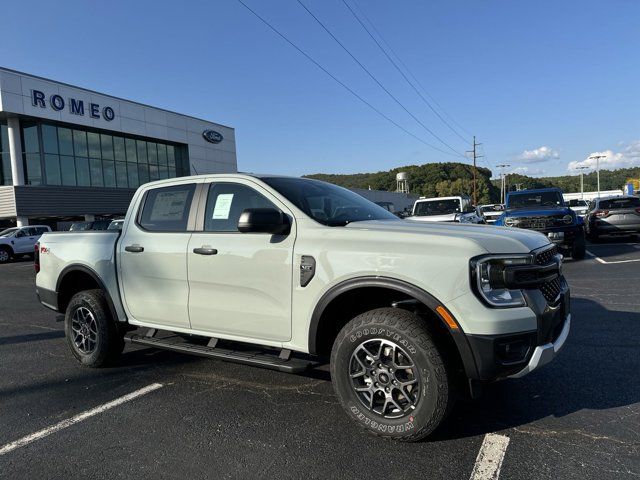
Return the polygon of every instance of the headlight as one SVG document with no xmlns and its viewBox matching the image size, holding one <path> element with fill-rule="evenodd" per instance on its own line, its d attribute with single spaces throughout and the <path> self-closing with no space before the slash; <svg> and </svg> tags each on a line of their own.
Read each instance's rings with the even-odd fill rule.
<svg viewBox="0 0 640 480">
<path fill-rule="evenodd" d="M 506 217 L 504 220 L 504 225 L 510 227 L 515 225 L 516 223 L 515 219 L 512 217 Z"/>
<path fill-rule="evenodd" d="M 497 255 L 482 257 L 471 261 L 471 281 L 475 282 L 474 289 L 480 297 L 493 307 L 516 307 L 525 306 L 526 304 L 522 291 L 518 289 L 508 289 L 505 283 L 505 268 L 513 266 L 524 266 L 532 264 L 532 255 L 527 254 L 525 255 Z"/>
<path fill-rule="evenodd" d="M 562 218 L 564 219 L 562 219 L 565 224 L 569 225 L 573 223 L 573 216 L 569 214 L 566 215 Z"/>
</svg>

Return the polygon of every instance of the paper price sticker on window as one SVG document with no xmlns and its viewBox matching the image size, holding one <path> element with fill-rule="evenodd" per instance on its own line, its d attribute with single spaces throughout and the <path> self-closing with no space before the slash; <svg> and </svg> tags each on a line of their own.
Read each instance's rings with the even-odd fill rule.
<svg viewBox="0 0 640 480">
<path fill-rule="evenodd" d="M 163 192 L 159 193 L 156 198 L 154 203 L 150 217 L 150 221 L 166 221 L 179 220 L 182 218 L 189 191 L 185 191 Z"/>
<path fill-rule="evenodd" d="M 212 219 L 217 220 L 224 219 L 228 219 L 233 198 L 235 194 L 221 194 L 217 196 L 217 197 L 213 212 Z"/>
</svg>

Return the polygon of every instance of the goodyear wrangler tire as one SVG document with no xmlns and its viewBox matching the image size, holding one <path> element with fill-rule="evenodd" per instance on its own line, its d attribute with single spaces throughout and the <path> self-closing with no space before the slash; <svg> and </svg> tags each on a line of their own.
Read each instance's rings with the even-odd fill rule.
<svg viewBox="0 0 640 480">
<path fill-rule="evenodd" d="M 69 346 L 73 354 L 80 363 L 89 367 L 101 367 L 114 363 L 123 351 L 124 345 L 123 334 L 117 328 L 109 310 L 104 292 L 96 289 L 79 292 L 73 296 L 68 305 L 65 315 L 65 335 Z"/>
<path fill-rule="evenodd" d="M 449 371 L 425 321 L 409 311 L 392 308 L 380 308 L 361 314 L 349 322 L 340 332 L 334 343 L 331 355 L 331 374 L 334 387 L 344 409 L 357 424 L 374 434 L 404 441 L 418 441 L 432 433 L 445 419 L 453 403 L 453 384 Z"/>
</svg>

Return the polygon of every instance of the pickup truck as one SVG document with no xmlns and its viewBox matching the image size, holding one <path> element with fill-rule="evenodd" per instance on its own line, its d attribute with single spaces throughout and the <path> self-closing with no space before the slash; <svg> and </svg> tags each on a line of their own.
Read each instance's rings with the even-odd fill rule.
<svg viewBox="0 0 640 480">
<path fill-rule="evenodd" d="M 570 328 L 570 292 L 562 273 L 562 257 L 545 236 L 533 232 L 477 225 L 411 222 L 400 218 L 349 190 L 316 180 L 264 175 L 229 174 L 188 177 L 148 183 L 136 190 L 120 231 L 56 233 L 42 235 L 35 264 L 37 296 L 44 305 L 64 315 L 66 339 L 73 355 L 85 366 L 98 367 L 115 362 L 127 342 L 291 372 L 301 372 L 328 360 L 334 388 L 348 416 L 364 429 L 379 435 L 411 442 L 425 437 L 443 422 L 457 396 L 475 396 L 485 383 L 509 377 L 519 378 L 550 361 L 563 346 Z"/>
<path fill-rule="evenodd" d="M 500 226 L 513 227 L 537 231 L 547 236 L 560 250 L 564 254 L 569 255 L 574 259 L 580 259 L 584 258 L 586 251 L 584 224 L 583 218 L 576 214 L 570 207 L 565 204 L 561 190 L 557 188 L 545 188 L 508 192 L 506 199 L 505 211 L 493 225 Z"/>
<path fill-rule="evenodd" d="M 449 222 L 472 223 L 485 223 L 483 218 L 478 215 L 471 204 L 471 200 L 467 195 L 460 196 L 425 198 L 423 197 L 415 201 L 413 208 L 412 215 L 408 220 L 427 222 Z"/>
</svg>

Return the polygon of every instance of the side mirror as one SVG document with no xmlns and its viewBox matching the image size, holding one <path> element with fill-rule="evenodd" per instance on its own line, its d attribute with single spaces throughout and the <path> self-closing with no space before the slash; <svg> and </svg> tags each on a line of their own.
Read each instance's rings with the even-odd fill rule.
<svg viewBox="0 0 640 480">
<path fill-rule="evenodd" d="M 291 225 L 288 217 L 282 211 L 272 208 L 250 208 L 244 210 L 239 217 L 238 230 L 243 233 L 265 233 L 277 235 L 285 235 L 289 233 Z"/>
</svg>

